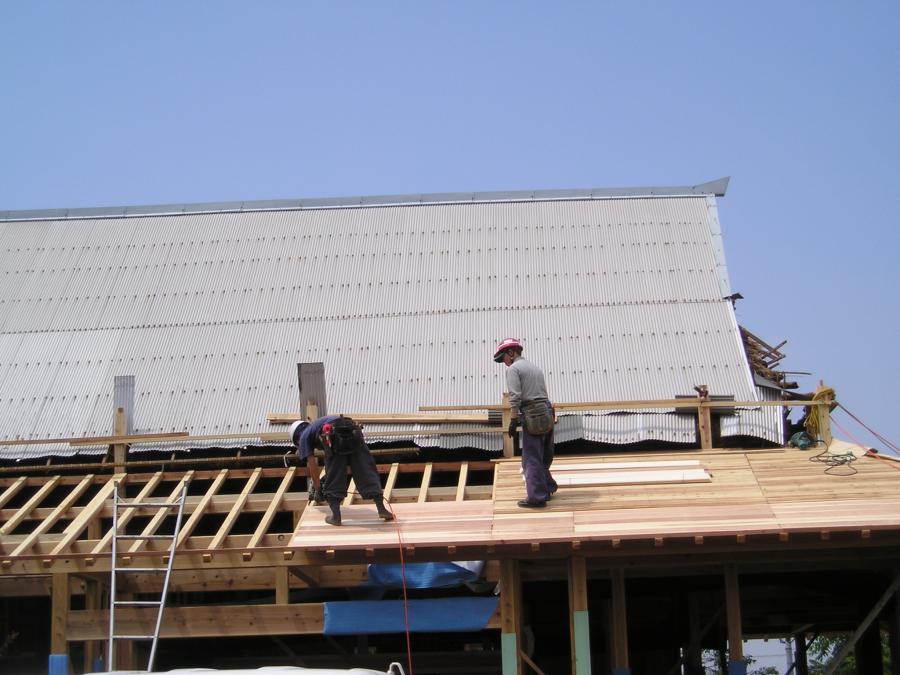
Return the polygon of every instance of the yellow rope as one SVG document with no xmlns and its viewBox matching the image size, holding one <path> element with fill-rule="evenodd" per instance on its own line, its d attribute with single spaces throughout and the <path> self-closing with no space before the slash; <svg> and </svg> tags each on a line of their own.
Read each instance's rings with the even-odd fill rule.
<svg viewBox="0 0 900 675">
<path fill-rule="evenodd" d="M 820 438 L 820 429 L 819 406 L 814 405 L 810 407 L 808 415 L 804 425 L 807 432 L 812 438 L 816 439 Z M 831 402 L 831 409 L 835 408 L 835 390 L 830 387 L 822 387 L 815 392 L 812 398 L 813 401 Z"/>
</svg>

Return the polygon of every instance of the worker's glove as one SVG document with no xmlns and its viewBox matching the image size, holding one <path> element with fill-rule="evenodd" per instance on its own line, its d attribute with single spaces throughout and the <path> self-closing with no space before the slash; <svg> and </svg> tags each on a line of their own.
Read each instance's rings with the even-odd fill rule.
<svg viewBox="0 0 900 675">
<path fill-rule="evenodd" d="M 517 432 L 519 425 L 518 420 L 514 418 L 510 422 L 508 429 L 508 434 L 513 437 Z"/>
</svg>

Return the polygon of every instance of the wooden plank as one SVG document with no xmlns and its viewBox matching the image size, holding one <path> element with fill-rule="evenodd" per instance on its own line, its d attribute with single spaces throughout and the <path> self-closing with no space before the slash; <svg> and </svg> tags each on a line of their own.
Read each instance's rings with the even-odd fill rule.
<svg viewBox="0 0 900 675">
<path fill-rule="evenodd" d="M 147 498 L 155 489 L 160 482 L 163 476 L 163 472 L 159 471 L 144 485 L 134 501 L 141 501 Z M 111 526 L 94 547 L 92 552 L 98 554 L 106 550 L 110 545 L 113 534 Z M 118 517 L 118 525 L 123 530 L 137 512 L 137 508 L 133 507 L 124 510 Z"/>
<path fill-rule="evenodd" d="M 441 414 L 423 412 L 419 413 L 333 413 L 350 417 L 359 424 L 375 425 L 382 424 L 489 424 L 489 418 L 487 414 Z M 279 425 L 290 424 L 302 418 L 303 414 L 296 412 L 290 413 L 267 413 L 267 420 L 270 424 Z"/>
<path fill-rule="evenodd" d="M 200 521 L 209 505 L 213 497 L 217 493 L 228 476 L 229 469 L 222 469 L 218 474 L 200 501 L 194 509 L 188 520 L 182 527 L 177 541 L 176 548 L 181 547 L 184 541 L 189 537 Z"/>
<path fill-rule="evenodd" d="M 390 501 L 399 470 L 399 463 L 393 463 L 390 468 L 390 469 L 383 492 L 384 498 L 385 500 Z"/>
<path fill-rule="evenodd" d="M 509 392 L 504 392 L 502 402 L 502 415 L 501 428 L 505 434 L 502 436 L 503 446 L 503 454 L 504 458 L 512 458 L 514 454 L 514 444 L 512 436 L 506 433 L 512 420 L 512 414 L 510 406 L 510 397 Z"/>
<path fill-rule="evenodd" d="M 324 606 L 320 603 L 299 604 L 237 605 L 185 607 L 179 606 L 168 606 L 163 616 L 160 637 L 165 638 L 186 638 L 321 634 L 324 624 Z M 108 631 L 109 617 L 108 610 L 91 611 L 80 610 L 69 612 L 67 637 L 69 641 L 77 641 L 103 639 Z M 116 610 L 117 631 L 129 634 L 152 634 L 156 617 L 156 608 L 132 608 L 124 607 Z"/>
<path fill-rule="evenodd" d="M 20 555 L 29 551 L 40 536 L 53 527 L 56 523 L 68 510 L 72 505 L 87 489 L 92 484 L 94 479 L 94 475 L 90 474 L 83 478 L 81 482 L 71 490 L 69 493 L 51 513 L 50 515 L 43 519 L 38 525 L 13 551 L 11 555 L 14 556 Z"/>
<path fill-rule="evenodd" d="M 428 462 L 422 476 L 422 480 L 417 500 L 419 504 L 426 502 L 432 474 L 432 463 Z"/>
<path fill-rule="evenodd" d="M 521 636 L 521 586 L 518 563 L 515 559 L 505 558 L 500 561 L 500 613 L 501 635 L 502 669 L 503 675 L 521 675 L 523 666 L 520 652 Z"/>
<path fill-rule="evenodd" d="M 262 518 L 250 540 L 247 547 L 251 549 L 256 548 L 259 544 L 263 536 L 268 530 L 271 523 L 283 500 L 285 494 L 289 488 L 294 478 L 296 471 L 296 467 L 291 467 L 287 471 L 271 501 L 267 507 Z M 245 553 L 245 560 L 249 560 L 250 558 Z"/>
<path fill-rule="evenodd" d="M 260 477 L 261 469 L 256 468 L 246 482 L 244 487 L 240 494 L 235 501 L 231 509 L 212 540 L 208 546 L 208 549 L 216 549 L 220 548 L 226 537 L 228 535 L 241 512 L 250 494 L 258 483 Z"/>
<path fill-rule="evenodd" d="M 7 488 L 0 497 L 0 510 L 25 486 L 27 480 L 27 476 L 20 476 L 9 486 Z"/>
<path fill-rule="evenodd" d="M 56 556 L 67 550 L 70 546 L 88 526 L 89 522 L 100 512 L 116 487 L 116 483 L 125 479 L 125 474 L 116 473 L 105 483 L 90 502 L 66 528 L 63 533 L 63 537 L 51 551 L 49 556 Z"/>
<path fill-rule="evenodd" d="M 141 534 L 146 536 L 155 534 L 160 525 L 164 522 L 167 517 L 175 515 L 171 509 L 167 507 L 158 509 L 156 513 L 144 527 Z M 192 477 L 192 472 L 188 471 L 170 493 L 165 501 L 171 503 L 178 499 L 182 494 L 184 485 L 189 483 Z M 134 554 L 138 552 L 147 545 L 147 540 L 137 540 L 127 549 L 126 555 Z M 180 531 L 184 533 L 184 528 Z"/>
<path fill-rule="evenodd" d="M 627 485 L 664 484 L 709 482 L 713 479 L 704 469 L 682 470 L 626 471 L 579 473 L 572 472 L 557 474 L 554 470 L 554 477 L 559 486 L 574 486 Z"/>
<path fill-rule="evenodd" d="M 628 462 L 600 461 L 587 463 L 578 461 L 573 462 L 557 459 L 552 466 L 554 474 L 558 472 L 577 471 L 600 471 L 630 469 L 677 468 L 700 467 L 700 460 L 695 459 L 685 460 L 653 460 Z"/>
<path fill-rule="evenodd" d="M 461 465 L 455 498 L 455 501 L 463 501 L 465 498 L 465 492 L 469 466 L 467 462 Z"/>
<path fill-rule="evenodd" d="M 31 513 L 56 486 L 60 479 L 60 476 L 55 476 L 50 479 L 21 507 L 15 513 L 0 529 L 0 536 L 11 534 L 19 524 L 29 517 Z"/>
<path fill-rule="evenodd" d="M 129 435 L 116 435 L 89 437 L 64 437 L 48 439 L 23 439 L 7 441 L 0 441 L 0 446 L 39 445 L 44 444 L 60 444 L 67 443 L 71 445 L 108 445 L 118 443 L 153 442 L 170 437 L 180 439 L 189 436 L 188 432 L 166 432 L 160 433 Z"/>
<path fill-rule="evenodd" d="M 355 480 L 354 478 L 351 478 L 348 484 L 347 495 L 344 499 L 342 503 L 343 506 L 348 506 L 352 504 L 356 495 Z"/>
</svg>

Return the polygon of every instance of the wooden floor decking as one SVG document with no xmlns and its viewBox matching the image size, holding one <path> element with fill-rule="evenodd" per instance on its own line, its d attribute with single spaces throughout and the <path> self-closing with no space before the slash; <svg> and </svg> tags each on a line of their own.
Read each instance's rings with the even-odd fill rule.
<svg viewBox="0 0 900 675">
<path fill-rule="evenodd" d="M 900 464 L 869 456 L 859 458 L 849 467 L 839 467 L 826 474 L 827 465 L 810 460 L 814 452 L 788 449 L 768 451 L 725 451 L 698 453 L 559 458 L 552 468 L 556 476 L 570 475 L 572 469 L 597 476 L 607 471 L 626 478 L 604 484 L 563 485 L 545 509 L 523 509 L 515 503 L 525 495 L 518 460 L 499 461 L 492 500 L 465 502 L 422 502 L 396 505 L 397 525 L 377 520 L 373 505 L 353 505 L 344 509 L 344 524 L 340 529 L 324 523 L 327 507 L 307 508 L 296 528 L 291 546 L 309 551 L 396 548 L 401 541 L 405 546 L 448 547 L 474 545 L 492 546 L 563 542 L 619 542 L 631 539 L 653 540 L 659 545 L 670 538 L 700 541 L 705 538 L 775 535 L 785 539 L 795 534 L 814 532 L 826 539 L 832 532 L 853 531 L 865 539 L 878 529 L 900 529 Z M 708 475 L 705 480 L 694 474 L 659 480 L 660 464 L 695 460 Z"/>
</svg>

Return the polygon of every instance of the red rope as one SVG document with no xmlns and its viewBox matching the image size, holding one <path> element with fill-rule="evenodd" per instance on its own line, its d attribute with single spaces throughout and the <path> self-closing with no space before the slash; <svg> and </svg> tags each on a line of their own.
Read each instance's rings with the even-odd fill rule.
<svg viewBox="0 0 900 675">
<path fill-rule="evenodd" d="M 896 470 L 900 470 L 900 465 L 893 461 L 880 456 L 878 453 L 868 449 L 865 456 L 875 458 L 886 464 Z M 832 417 L 832 422 L 846 435 L 859 446 L 865 448 L 866 446 L 864 445 L 839 423 Z"/>
<path fill-rule="evenodd" d="M 385 500 L 387 507 L 394 516 L 394 522 L 398 540 L 398 546 L 400 557 L 401 578 L 402 586 L 404 617 L 409 675 L 413 675 L 411 640 L 408 607 L 407 585 L 405 575 L 405 563 L 402 538 L 399 521 L 389 502 Z"/>
<path fill-rule="evenodd" d="M 866 429 L 874 436 L 880 440 L 897 453 L 900 453 L 900 448 L 889 440 L 868 426 L 838 401 L 837 405 L 840 408 L 854 420 Z"/>
</svg>

